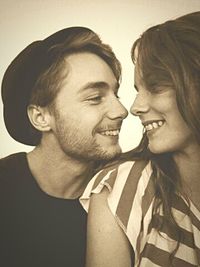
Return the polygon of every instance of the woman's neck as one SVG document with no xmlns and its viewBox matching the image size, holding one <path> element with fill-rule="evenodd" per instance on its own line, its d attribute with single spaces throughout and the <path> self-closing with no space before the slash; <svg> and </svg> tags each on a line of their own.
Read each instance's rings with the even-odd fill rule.
<svg viewBox="0 0 200 267">
<path fill-rule="evenodd" d="M 198 145 L 196 145 L 187 150 L 187 151 L 176 153 L 173 157 L 177 166 L 179 170 L 179 172 L 182 178 L 187 181 L 189 178 L 189 182 L 198 179 L 200 183 L 200 175 L 199 177 L 200 171 L 200 146 Z"/>
<path fill-rule="evenodd" d="M 200 211 L 200 146 L 196 144 L 193 148 L 186 152 L 182 153 L 178 153 L 173 157 L 178 168 L 182 181 L 183 187 L 184 185 L 184 190 L 188 196 L 194 203 L 198 208 Z"/>
</svg>

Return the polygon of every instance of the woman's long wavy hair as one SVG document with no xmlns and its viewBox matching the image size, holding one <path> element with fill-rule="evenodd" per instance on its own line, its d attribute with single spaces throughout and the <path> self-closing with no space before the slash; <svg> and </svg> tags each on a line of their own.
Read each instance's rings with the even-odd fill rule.
<svg viewBox="0 0 200 267">
<path fill-rule="evenodd" d="M 170 84 L 176 92 L 176 96 L 178 108 L 184 120 L 193 133 L 200 145 L 200 12 L 195 12 L 150 28 L 142 34 L 140 38 L 135 41 L 132 50 L 132 60 L 139 67 L 140 73 L 147 89 L 152 91 L 159 85 Z M 182 237 L 182 231 L 175 219 L 172 212 L 173 203 L 177 193 L 185 196 L 184 192 L 181 185 L 181 179 L 178 168 L 173 160 L 173 153 L 157 154 L 151 153 L 148 149 L 148 140 L 145 132 L 142 139 L 138 147 L 122 156 L 124 158 L 137 157 L 150 159 L 152 165 L 155 188 L 155 201 L 153 211 L 154 219 L 159 212 L 160 206 L 163 210 L 163 222 L 154 227 L 159 231 L 165 226 L 170 227 L 177 235 L 177 245 L 170 258 L 171 264 L 173 266 L 173 259 L 179 247 Z"/>
</svg>

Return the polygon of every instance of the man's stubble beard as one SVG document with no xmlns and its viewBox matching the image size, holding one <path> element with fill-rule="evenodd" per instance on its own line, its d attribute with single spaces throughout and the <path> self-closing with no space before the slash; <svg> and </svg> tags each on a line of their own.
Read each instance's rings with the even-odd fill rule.
<svg viewBox="0 0 200 267">
<path fill-rule="evenodd" d="M 98 144 L 93 135 L 89 138 L 81 134 L 80 129 L 76 127 L 76 126 L 73 122 L 66 125 L 68 123 L 61 118 L 59 113 L 57 112 L 55 113 L 56 125 L 56 132 L 55 134 L 57 138 L 59 144 L 61 148 L 65 154 L 80 161 L 108 161 L 115 158 L 121 153 L 121 149 L 118 144 L 118 149 L 115 149 L 115 151 L 110 151 Z"/>
</svg>

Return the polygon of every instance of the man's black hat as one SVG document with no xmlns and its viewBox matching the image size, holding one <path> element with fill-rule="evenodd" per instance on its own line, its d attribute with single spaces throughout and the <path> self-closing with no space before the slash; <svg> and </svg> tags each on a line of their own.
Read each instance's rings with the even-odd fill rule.
<svg viewBox="0 0 200 267">
<path fill-rule="evenodd" d="M 30 132 L 31 126 L 27 113 L 27 106 L 28 106 L 32 89 L 41 73 L 48 68 L 54 59 L 49 51 L 52 46 L 65 42 L 70 41 L 78 35 L 84 33 L 93 33 L 90 29 L 83 27 L 69 27 L 71 28 L 66 28 L 55 33 L 43 40 L 36 41 L 27 46 L 11 63 L 8 67 L 4 75 L 2 83 L 2 98 L 4 106 L 4 121 L 8 132 L 15 140 L 28 145 L 37 145 L 36 139 L 31 131 Z"/>
</svg>

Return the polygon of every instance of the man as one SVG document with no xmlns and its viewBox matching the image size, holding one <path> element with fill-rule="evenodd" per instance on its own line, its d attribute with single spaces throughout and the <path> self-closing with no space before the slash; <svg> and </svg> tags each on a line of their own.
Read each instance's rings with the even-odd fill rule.
<svg viewBox="0 0 200 267">
<path fill-rule="evenodd" d="M 127 111 L 120 103 L 117 96 L 119 85 L 121 70 L 119 62 L 108 45 L 103 44 L 97 35 L 89 29 L 81 27 L 72 27 L 60 31 L 41 41 L 34 42 L 24 49 L 14 60 L 8 68 L 4 76 L 2 84 L 2 97 L 4 105 L 4 120 L 8 131 L 13 138 L 21 143 L 36 146 L 29 154 L 19 153 L 8 156 L 0 161 L 0 266 L 41 267 L 84 266 L 86 223 L 86 214 L 80 205 L 79 198 L 98 166 L 103 162 L 114 158 L 121 152 L 118 141 L 118 137 L 122 122 L 127 115 Z"/>
</svg>

